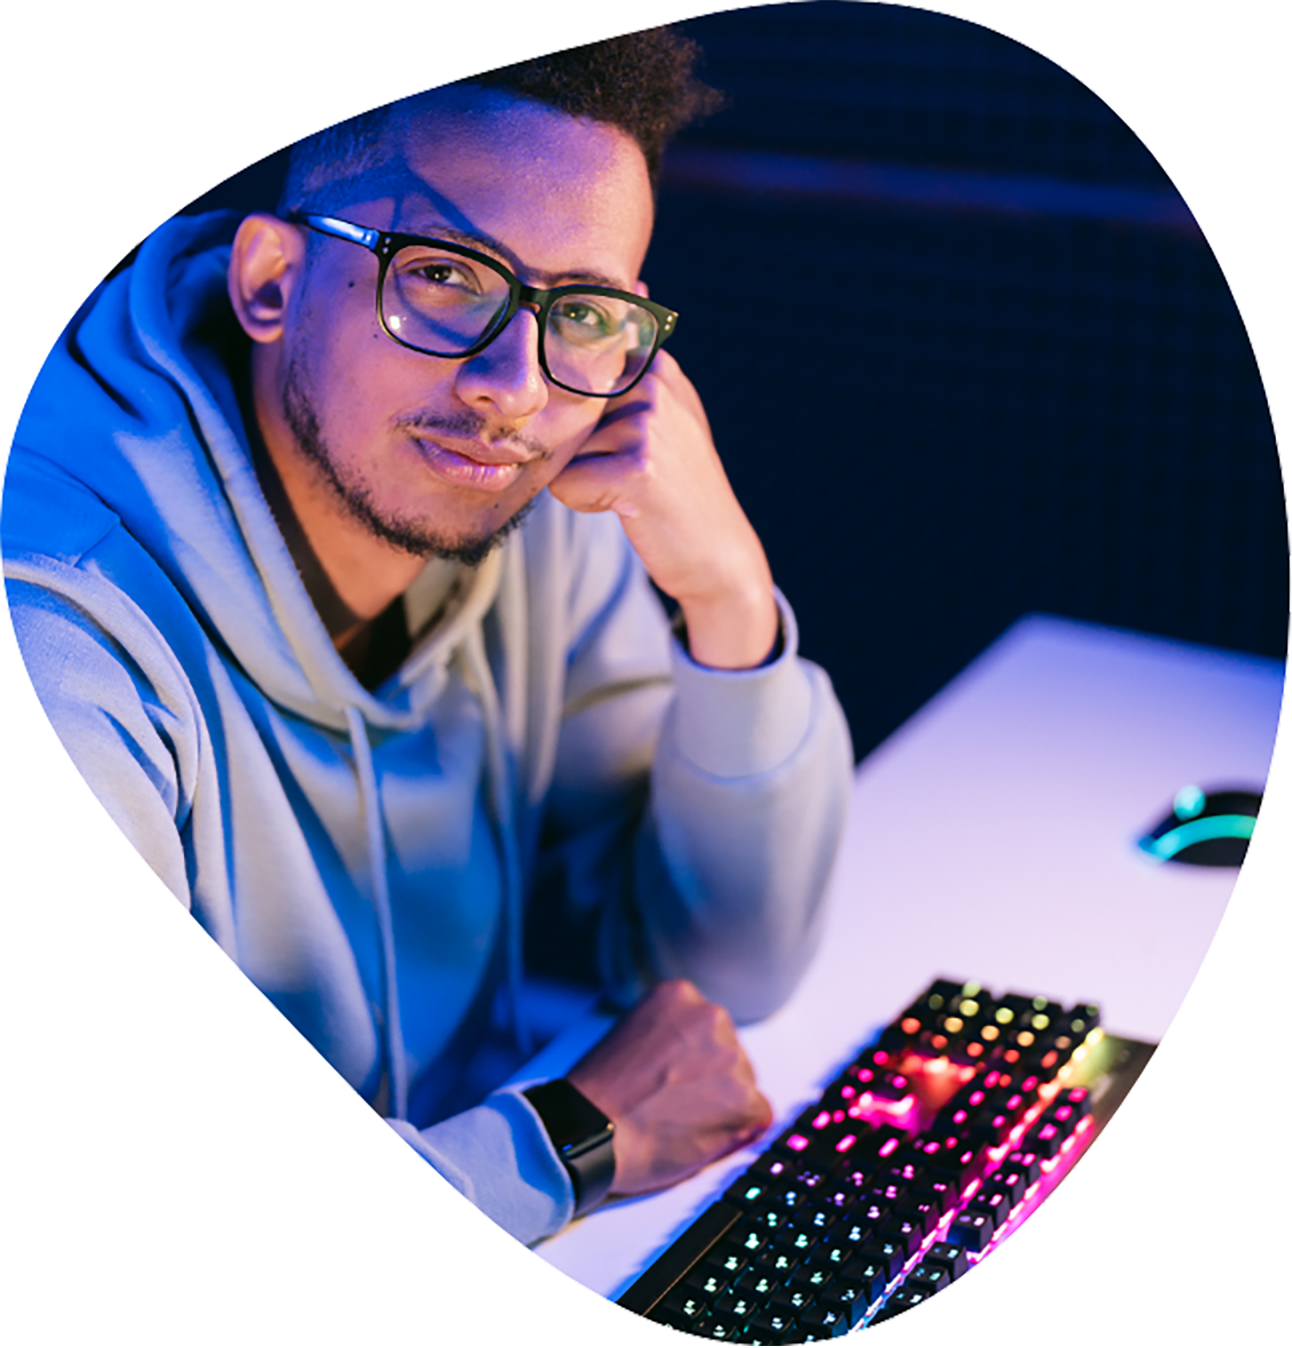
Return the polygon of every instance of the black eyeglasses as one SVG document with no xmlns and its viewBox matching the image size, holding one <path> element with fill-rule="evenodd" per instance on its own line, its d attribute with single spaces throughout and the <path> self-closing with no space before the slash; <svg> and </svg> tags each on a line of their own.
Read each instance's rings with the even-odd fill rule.
<svg viewBox="0 0 1292 1348">
<path fill-rule="evenodd" d="M 378 258 L 377 315 L 383 330 L 400 345 L 436 357 L 461 360 L 475 355 L 497 338 L 522 305 L 537 305 L 539 366 L 554 385 L 579 395 L 610 398 L 628 392 L 642 378 L 663 341 L 673 333 L 679 315 L 647 299 L 613 288 L 580 284 L 543 289 L 527 286 L 501 262 L 475 249 L 447 241 L 370 229 L 328 216 L 296 214 L 289 218 L 317 232 L 365 247 Z"/>
</svg>

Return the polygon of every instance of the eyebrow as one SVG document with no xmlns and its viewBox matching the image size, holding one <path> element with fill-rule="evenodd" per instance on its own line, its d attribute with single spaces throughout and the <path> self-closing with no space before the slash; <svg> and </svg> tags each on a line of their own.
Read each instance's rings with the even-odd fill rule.
<svg viewBox="0 0 1292 1348">
<path fill-rule="evenodd" d="M 412 236 L 432 239 L 437 238 L 461 244 L 495 256 L 519 275 L 524 271 L 542 288 L 552 288 L 565 284 L 587 284 L 631 293 L 616 279 L 591 270 L 575 270 L 564 272 L 550 272 L 532 268 L 523 268 L 515 254 L 499 241 L 487 235 L 458 229 L 447 225 L 436 225 L 431 234 L 417 234 Z"/>
</svg>

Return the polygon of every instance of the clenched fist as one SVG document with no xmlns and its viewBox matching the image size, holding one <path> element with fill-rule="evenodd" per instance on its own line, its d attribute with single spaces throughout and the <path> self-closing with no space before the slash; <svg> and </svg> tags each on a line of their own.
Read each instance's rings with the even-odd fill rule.
<svg viewBox="0 0 1292 1348">
<path fill-rule="evenodd" d="M 691 983 L 681 980 L 658 985 L 566 1075 L 569 1081 L 615 1123 L 614 1147 L 616 1164 L 612 1193 L 632 1196 L 669 1186 L 752 1141 L 767 1129 L 773 1118 L 771 1107 L 757 1087 L 751 1065 L 738 1041 L 729 1012 L 705 999 Z"/>
</svg>

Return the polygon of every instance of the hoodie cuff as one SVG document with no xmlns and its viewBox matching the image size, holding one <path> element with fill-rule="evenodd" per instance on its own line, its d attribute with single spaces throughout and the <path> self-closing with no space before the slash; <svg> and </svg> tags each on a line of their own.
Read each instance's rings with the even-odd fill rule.
<svg viewBox="0 0 1292 1348">
<path fill-rule="evenodd" d="M 527 1245 L 556 1232 L 570 1221 L 575 1211 L 572 1184 L 536 1112 L 524 1097 L 510 1088 L 496 1092 L 480 1105 L 420 1131 L 405 1121 L 387 1120 L 391 1127 L 406 1140 L 453 1186 L 496 1223 Z"/>
<path fill-rule="evenodd" d="M 722 670 L 700 665 L 689 656 L 677 632 L 670 646 L 675 693 L 674 722 L 677 748 L 683 758 L 708 775 L 720 778 L 751 777 L 772 771 L 789 758 L 806 737 L 811 717 L 812 689 L 807 672 L 797 657 L 798 633 L 794 615 L 782 593 L 775 590 L 781 628 L 779 652 L 765 664 L 749 670 Z"/>
</svg>

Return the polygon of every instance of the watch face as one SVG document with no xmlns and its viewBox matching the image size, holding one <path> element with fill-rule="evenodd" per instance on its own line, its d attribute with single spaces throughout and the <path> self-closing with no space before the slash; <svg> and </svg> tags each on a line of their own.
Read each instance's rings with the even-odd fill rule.
<svg viewBox="0 0 1292 1348">
<path fill-rule="evenodd" d="M 567 1081 L 560 1079 L 527 1089 L 524 1093 L 539 1114 L 553 1144 L 564 1159 L 573 1159 L 608 1139 L 613 1133 L 613 1122 Z"/>
</svg>

